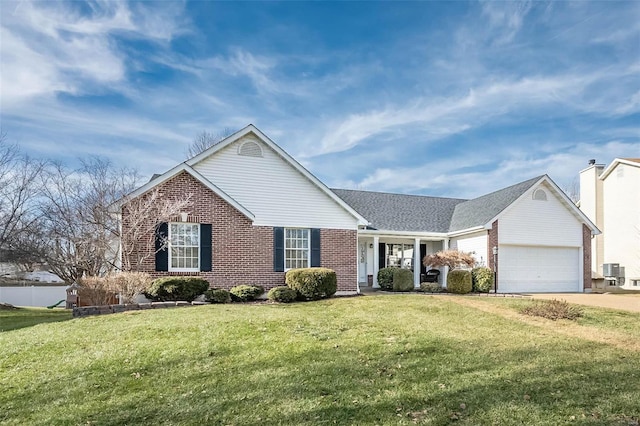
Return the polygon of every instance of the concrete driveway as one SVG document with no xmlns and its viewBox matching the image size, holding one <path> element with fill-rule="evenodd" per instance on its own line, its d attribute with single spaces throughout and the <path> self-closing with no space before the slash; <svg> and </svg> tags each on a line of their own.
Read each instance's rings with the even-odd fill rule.
<svg viewBox="0 0 640 426">
<path fill-rule="evenodd" d="M 542 293 L 538 294 L 529 294 L 533 299 L 553 299 L 564 300 L 569 303 L 623 310 L 633 312 L 640 312 L 640 293 L 636 295 L 617 294 L 607 293 L 601 294 L 591 293 Z"/>
</svg>

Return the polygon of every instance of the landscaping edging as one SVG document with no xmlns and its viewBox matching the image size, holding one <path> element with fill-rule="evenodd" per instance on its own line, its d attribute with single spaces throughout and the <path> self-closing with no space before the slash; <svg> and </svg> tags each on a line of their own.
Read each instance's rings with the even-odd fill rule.
<svg viewBox="0 0 640 426">
<path fill-rule="evenodd" d="M 157 302 L 133 304 L 126 304 L 122 305 L 118 304 L 112 305 L 95 306 L 75 307 L 73 309 L 73 317 L 84 317 L 98 315 L 103 315 L 131 311 L 154 309 L 159 309 L 179 307 L 197 306 L 207 304 L 206 302 L 199 302 L 174 301 L 170 302 Z"/>
</svg>

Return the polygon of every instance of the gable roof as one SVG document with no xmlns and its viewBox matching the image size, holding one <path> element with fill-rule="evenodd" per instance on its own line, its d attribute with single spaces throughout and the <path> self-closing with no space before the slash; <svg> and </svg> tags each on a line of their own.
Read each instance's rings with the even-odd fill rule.
<svg viewBox="0 0 640 426">
<path fill-rule="evenodd" d="M 466 200 L 460 199 L 433 197 L 365 191 L 338 189 L 331 190 L 363 216 L 368 218 L 370 222 L 370 227 L 379 230 L 446 233 L 449 229 L 450 220 L 456 205 Z"/>
<path fill-rule="evenodd" d="M 253 134 L 274 151 L 290 165 L 341 207 L 358 220 L 359 224 L 366 225 L 370 222 L 352 207 L 334 193 L 323 183 L 268 137 L 252 124 L 249 125 L 213 145 L 208 149 L 186 161 L 185 164 L 191 167 L 202 161 L 233 143 L 250 134 Z"/>
<path fill-rule="evenodd" d="M 179 165 L 160 175 L 155 174 L 147 183 L 132 192 L 118 202 L 120 205 L 127 197 L 129 199 L 138 197 L 149 191 L 155 187 L 167 181 L 176 176 L 180 173 L 185 172 L 189 174 L 209 189 L 235 208 L 252 221 L 256 220 L 254 214 L 218 187 L 211 182 L 190 166 L 185 163 L 180 163 Z"/>
<path fill-rule="evenodd" d="M 618 164 L 625 164 L 634 167 L 640 167 L 640 158 L 615 158 L 612 162 L 601 174 L 599 178 L 603 180 L 609 175 Z"/>
<path fill-rule="evenodd" d="M 459 204 L 456 207 L 452 217 L 449 229 L 450 232 L 462 230 L 485 225 L 510 205 L 535 184 L 546 176 L 542 175 L 516 184 L 491 193 Z"/>
<path fill-rule="evenodd" d="M 371 221 L 371 228 L 383 231 L 414 232 L 453 233 L 461 231 L 471 232 L 491 224 L 505 210 L 539 183 L 546 182 L 557 194 L 565 206 L 577 217 L 590 228 L 593 234 L 601 233 L 597 228 L 547 175 L 541 175 L 471 200 L 413 195 L 398 194 L 353 190 L 333 189 L 336 194 Z"/>
</svg>

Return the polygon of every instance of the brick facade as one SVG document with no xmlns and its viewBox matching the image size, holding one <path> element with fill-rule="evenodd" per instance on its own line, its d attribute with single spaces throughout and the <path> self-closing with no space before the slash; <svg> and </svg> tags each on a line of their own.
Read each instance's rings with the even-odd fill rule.
<svg viewBox="0 0 640 426">
<path fill-rule="evenodd" d="M 592 240 L 591 235 L 591 230 L 587 225 L 583 224 L 582 226 L 583 242 L 583 289 L 591 289 L 592 285 L 591 256 L 591 244 Z"/>
<path fill-rule="evenodd" d="M 489 260 L 488 264 L 490 269 L 494 272 L 494 276 L 495 280 L 494 285 L 494 291 L 498 283 L 498 274 L 499 252 L 495 259 L 495 265 L 494 262 L 493 247 L 499 247 L 498 230 L 498 219 L 492 223 L 492 226 L 490 230 L 488 230 L 487 259 Z"/>
<path fill-rule="evenodd" d="M 188 173 L 183 172 L 158 186 L 163 198 L 174 198 L 191 193 L 192 206 L 188 210 L 188 222 L 205 223 L 212 224 L 212 272 L 155 272 L 155 256 L 151 252 L 139 270 L 149 273 L 154 278 L 165 276 L 180 275 L 200 276 L 209 281 L 212 287 L 228 289 L 239 284 L 261 285 L 267 289 L 284 284 L 284 272 L 273 272 L 273 228 L 266 226 L 254 226 L 249 219 Z M 321 266 L 336 270 L 339 291 L 357 291 L 357 230 L 321 229 Z M 127 233 L 127 218 L 123 213 L 123 236 Z"/>
</svg>

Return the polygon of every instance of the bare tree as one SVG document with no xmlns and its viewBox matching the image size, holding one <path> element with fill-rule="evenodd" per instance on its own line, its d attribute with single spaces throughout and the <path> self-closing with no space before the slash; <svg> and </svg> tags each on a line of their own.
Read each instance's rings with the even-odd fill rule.
<svg viewBox="0 0 640 426">
<path fill-rule="evenodd" d="M 59 164 L 54 164 L 49 167 L 42 182 L 43 199 L 39 206 L 41 212 L 37 230 L 31 242 L 52 271 L 67 283 L 77 282 L 81 277 L 100 276 L 116 269 L 118 262 L 117 242 L 119 237 L 119 228 L 118 217 L 109 211 L 109 207 L 119 199 L 134 188 L 138 180 L 138 174 L 134 170 L 116 169 L 107 160 L 93 158 L 84 162 L 78 170 L 70 170 Z"/>
<path fill-rule="evenodd" d="M 576 205 L 580 198 L 580 188 L 578 176 L 575 176 L 570 183 L 563 187 L 562 189 L 565 193 Z"/>
<path fill-rule="evenodd" d="M 179 197 L 168 198 L 157 186 L 150 191 L 136 198 L 125 198 L 120 201 L 122 217 L 121 254 L 123 271 L 134 271 L 142 269 L 143 263 L 158 251 L 165 248 L 167 244 L 166 237 L 158 234 L 158 224 L 174 220 L 183 212 L 188 211 L 192 204 L 191 200 L 192 194 L 185 194 Z M 156 247 L 156 241 L 159 237 L 161 242 L 160 247 Z"/>
<path fill-rule="evenodd" d="M 191 144 L 188 148 L 186 152 L 187 157 L 191 158 L 199 154 L 234 133 L 235 132 L 231 129 L 226 126 L 223 130 L 215 134 L 211 133 L 207 131 L 203 131 L 197 134 Z"/>
<path fill-rule="evenodd" d="M 29 236 L 33 229 L 38 216 L 38 212 L 35 206 L 35 201 L 40 195 L 39 179 L 43 174 L 45 166 L 44 162 L 33 159 L 21 153 L 16 145 L 7 143 L 6 134 L 2 133 L 0 137 L 0 252 L 6 253 L 10 258 L 4 260 L 27 264 L 33 263 L 33 256 L 22 249 L 21 241 Z"/>
</svg>

